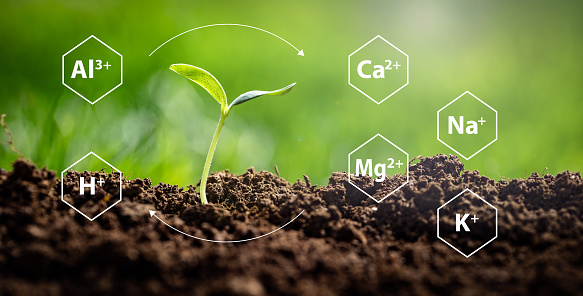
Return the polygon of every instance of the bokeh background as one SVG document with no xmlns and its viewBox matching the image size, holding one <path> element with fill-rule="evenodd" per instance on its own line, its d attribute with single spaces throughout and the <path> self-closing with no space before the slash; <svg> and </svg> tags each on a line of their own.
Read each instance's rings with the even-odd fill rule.
<svg viewBox="0 0 583 296">
<path fill-rule="evenodd" d="M 306 173 L 316 184 L 326 184 L 331 172 L 347 170 L 347 154 L 379 132 L 413 156 L 455 153 L 436 140 L 436 112 L 467 89 L 499 111 L 499 140 L 465 163 L 467 169 L 476 170 L 495 179 L 525 177 L 534 171 L 556 173 L 565 170 L 580 170 L 583 166 L 583 39 L 580 1 L 285 1 L 42 1 L 0 1 L 0 113 L 6 113 L 16 147 L 36 164 L 61 171 L 92 150 L 132 178 L 140 177 L 183 186 L 199 182 L 206 153 L 219 116 L 219 106 L 204 90 L 167 69 L 171 63 L 188 63 L 207 69 L 220 80 L 231 100 L 250 89 L 274 90 L 295 81 L 299 85 L 285 97 L 262 98 L 239 106 L 229 115 L 215 155 L 212 171 L 227 169 L 240 174 L 250 167 L 273 171 L 276 164 L 282 176 L 293 182 Z M 124 85 L 92 106 L 61 84 L 61 56 L 93 33 L 124 56 Z M 347 56 L 376 35 L 382 36 L 410 55 L 410 84 L 379 106 L 347 84 Z M 235 27 L 215 27 L 198 30 L 175 39 L 149 57 L 150 52 L 170 38 L 189 29 L 215 23 L 238 23 L 259 27 L 279 35 L 306 52 L 304 58 L 281 40 L 257 30 Z M 8 168 L 17 156 L 6 143 L 8 137 L 2 132 L 0 150 L 0 167 Z"/>
</svg>

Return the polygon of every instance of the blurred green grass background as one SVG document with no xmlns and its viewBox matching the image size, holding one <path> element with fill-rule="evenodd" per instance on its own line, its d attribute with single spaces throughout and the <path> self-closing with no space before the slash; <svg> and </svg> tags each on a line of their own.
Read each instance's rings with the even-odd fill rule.
<svg viewBox="0 0 583 296">
<path fill-rule="evenodd" d="M 583 33 L 582 2 L 573 1 L 250 1 L 2 1 L 0 12 L 0 113 L 5 113 L 18 150 L 39 165 L 61 171 L 92 150 L 132 178 L 140 177 L 183 186 L 199 182 L 209 144 L 219 116 L 219 105 L 199 87 L 167 69 L 171 63 L 188 63 L 207 69 L 220 80 L 230 100 L 251 89 L 273 90 L 297 81 L 297 87 L 287 96 L 262 98 L 237 107 L 228 118 L 211 169 L 242 173 L 249 167 L 273 171 L 276 164 L 281 175 L 292 182 L 306 173 L 314 183 L 325 184 L 332 171 L 347 171 L 347 154 L 379 132 L 408 152 L 411 156 L 455 153 L 436 140 L 436 112 L 467 89 L 499 111 L 499 140 L 466 163 L 466 168 L 493 177 L 524 177 L 534 171 L 554 173 L 566 170 L 581 170 L 583 163 L 583 99 Z M 124 56 L 124 84 L 92 107 L 61 84 L 61 56 L 93 33 Z M 347 55 L 379 34 L 410 55 L 410 84 L 379 107 L 347 84 Z M 148 58 L 148 54 L 170 37 L 193 28 L 214 23 L 239 23 L 262 28 L 279 35 L 306 52 L 302 58 L 292 48 L 277 38 L 256 30 L 236 27 L 217 27 L 198 30 L 175 39 Z M 8 168 L 17 156 L 6 143 L 8 137 L 2 132 L 0 150 L 0 167 Z"/>
</svg>

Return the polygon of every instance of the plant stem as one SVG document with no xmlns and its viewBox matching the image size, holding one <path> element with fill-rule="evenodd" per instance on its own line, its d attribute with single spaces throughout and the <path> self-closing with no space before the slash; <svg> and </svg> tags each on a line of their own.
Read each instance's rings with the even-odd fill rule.
<svg viewBox="0 0 583 296">
<path fill-rule="evenodd" d="M 206 160 L 201 181 L 200 194 L 202 204 L 207 204 L 208 202 L 206 196 L 206 186 L 207 180 L 210 170 L 212 159 L 215 151 L 219 136 L 226 119 L 228 112 L 221 112 L 221 116 L 214 135 L 207 156 Z"/>
<path fill-rule="evenodd" d="M 15 148 L 14 144 L 13 143 L 13 138 L 10 130 L 6 124 L 5 121 L 6 114 L 2 114 L 0 117 L 0 124 L 5 130 L 9 138 L 8 143 L 12 150 L 17 153 L 19 158 L 23 158 L 23 154 Z"/>
</svg>

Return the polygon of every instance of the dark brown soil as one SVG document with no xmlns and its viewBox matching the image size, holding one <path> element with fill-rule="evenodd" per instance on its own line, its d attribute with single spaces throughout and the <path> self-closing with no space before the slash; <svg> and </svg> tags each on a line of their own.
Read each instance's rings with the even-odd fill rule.
<svg viewBox="0 0 583 296">
<path fill-rule="evenodd" d="M 78 209 L 90 219 L 94 219 L 102 212 L 120 200 L 120 177 L 119 173 L 107 174 L 102 171 L 98 172 L 90 172 L 86 171 L 82 173 L 74 171 L 68 171 L 64 178 L 71 181 L 63 183 L 63 200 Z M 85 177 L 83 183 L 87 184 L 91 184 L 91 178 L 93 178 L 94 195 L 91 195 L 90 188 L 84 188 L 84 195 L 79 194 L 81 186 L 79 177 Z M 99 180 L 104 181 L 103 186 L 99 186 Z"/>
<path fill-rule="evenodd" d="M 152 185 L 149 179 L 123 180 L 123 200 L 91 223 L 60 200 L 61 182 L 53 171 L 39 169 L 25 161 L 16 161 L 11 172 L 0 170 L 0 295 L 381 295 L 583 295 L 583 181 L 579 172 L 563 172 L 556 176 L 532 174 L 528 179 L 502 180 L 497 182 L 474 171 L 465 171 L 462 163 L 454 156 L 439 155 L 425 158 L 410 166 L 410 183 L 378 205 L 348 183 L 346 173 L 333 173 L 326 187 L 313 186 L 307 177 L 293 184 L 268 172 L 250 170 L 239 176 L 224 171 L 210 175 L 207 194 L 212 204 L 200 205 L 194 186 L 184 189 L 165 184 Z M 438 239 L 436 233 L 436 209 L 466 188 L 470 189 L 498 208 L 499 235 L 497 239 L 469 258 L 463 256 Z M 159 218 L 188 234 L 211 240 L 236 240 L 252 238 L 277 229 L 305 210 L 296 220 L 283 229 L 263 238 L 242 243 L 211 243 L 188 237 L 171 229 L 148 213 L 155 209 Z M 356 181 L 381 197 L 403 180 L 404 176 L 393 176 L 381 184 L 364 177 Z M 116 192 L 111 187 L 98 199 L 80 204 L 86 211 L 99 211 L 104 205 L 103 197 Z M 67 175 L 63 188 L 73 188 L 75 181 Z M 72 174 L 89 176 L 102 173 L 85 172 Z"/>
</svg>

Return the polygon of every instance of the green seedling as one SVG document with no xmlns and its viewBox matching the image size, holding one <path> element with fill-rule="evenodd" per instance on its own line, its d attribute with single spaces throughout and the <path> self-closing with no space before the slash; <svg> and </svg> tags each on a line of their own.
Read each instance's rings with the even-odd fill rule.
<svg viewBox="0 0 583 296">
<path fill-rule="evenodd" d="M 243 103 L 264 95 L 283 95 L 289 92 L 296 83 L 291 84 L 283 88 L 272 91 L 260 91 L 256 90 L 247 92 L 240 95 L 229 105 L 227 99 L 224 89 L 216 78 L 211 74 L 205 70 L 191 65 L 183 64 L 174 64 L 170 66 L 171 70 L 196 83 L 202 87 L 221 105 L 220 118 L 208 152 L 204 167 L 201 181 L 200 194 L 202 204 L 208 203 L 206 196 L 206 185 L 213 156 L 215 151 L 219 136 L 226 119 L 232 108 L 232 107 Z"/>
</svg>

